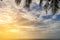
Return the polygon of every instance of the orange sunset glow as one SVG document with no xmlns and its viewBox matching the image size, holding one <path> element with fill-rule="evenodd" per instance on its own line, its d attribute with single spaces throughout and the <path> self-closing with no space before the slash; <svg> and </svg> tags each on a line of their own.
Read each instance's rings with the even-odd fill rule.
<svg viewBox="0 0 60 40">
<path fill-rule="evenodd" d="M 18 16 L 16 12 L 13 12 L 9 10 L 6 10 L 6 9 L 3 10 L 2 9 L 0 9 L 0 39 L 19 39 L 22 38 L 22 37 L 25 38 L 25 37 L 28 37 L 28 35 L 27 32 L 26 32 L 27 30 L 24 29 L 24 28 L 20 28 L 20 27 L 24 27 L 22 21 L 24 19 L 23 17 L 20 17 L 20 19 L 22 19 L 19 21 L 19 19 Z M 25 20 L 27 20 L 26 18 Z M 20 23 L 21 20 L 21 23 Z M 6 11 L 5 11 L 6 10 Z"/>
</svg>

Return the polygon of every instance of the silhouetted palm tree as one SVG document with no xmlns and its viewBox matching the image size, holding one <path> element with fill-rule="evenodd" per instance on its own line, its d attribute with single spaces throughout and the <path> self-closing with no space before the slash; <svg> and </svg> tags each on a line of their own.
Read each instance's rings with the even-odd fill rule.
<svg viewBox="0 0 60 40">
<path fill-rule="evenodd" d="M 56 14 L 59 8 L 59 6 L 58 5 L 60 0 L 45 0 L 47 1 L 45 5 L 44 6 L 45 10 L 46 8 L 46 14 L 47 12 L 48 7 L 49 9 L 53 9 L 51 10 L 54 16 L 54 14 Z M 40 4 L 38 5 L 42 6 L 41 5 L 43 1 L 44 0 L 40 0 Z M 50 3 L 49 4 L 49 2 L 50 2 Z"/>
<path fill-rule="evenodd" d="M 54 14 L 56 14 L 59 8 L 59 6 L 58 5 L 60 0 L 45 0 L 46 1 L 46 5 L 45 3 L 44 7 L 46 10 L 46 14 L 49 8 L 50 10 L 51 8 L 51 10 L 54 16 Z M 26 0 L 25 2 L 25 6 L 23 7 L 29 8 L 32 1 L 33 0 Z M 21 1 L 22 0 L 15 0 L 16 4 L 19 5 Z M 42 3 L 44 0 L 40 0 L 39 6 L 42 6 Z"/>
</svg>

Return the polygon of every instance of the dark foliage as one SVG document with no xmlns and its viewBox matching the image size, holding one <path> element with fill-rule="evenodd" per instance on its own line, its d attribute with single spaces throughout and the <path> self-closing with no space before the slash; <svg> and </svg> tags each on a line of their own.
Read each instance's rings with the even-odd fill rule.
<svg viewBox="0 0 60 40">
<path fill-rule="evenodd" d="M 43 1 L 44 0 L 40 0 L 39 6 L 41 6 Z"/>
<path fill-rule="evenodd" d="M 15 0 L 15 2 L 18 6 L 20 4 L 21 0 Z"/>
<path fill-rule="evenodd" d="M 25 7 L 29 8 L 32 1 L 33 0 L 26 0 L 25 5 Z"/>
<path fill-rule="evenodd" d="M 47 14 L 47 9 L 51 9 L 51 10 L 54 16 L 54 14 L 56 14 L 59 8 L 59 6 L 58 5 L 60 0 L 45 0 L 47 1 L 45 5 L 44 6 L 45 10 L 46 8 L 46 12 Z M 40 0 L 40 7 L 42 4 L 43 0 Z M 49 2 L 50 2 L 50 3 L 49 4 Z"/>
<path fill-rule="evenodd" d="M 46 1 L 46 5 L 45 3 L 44 7 L 46 11 L 47 14 L 49 8 L 50 10 L 51 8 L 51 10 L 54 16 L 54 14 L 56 14 L 59 8 L 59 4 L 58 6 L 60 0 L 45 0 Z M 25 6 L 23 7 L 29 8 L 31 3 L 32 3 L 32 0 L 26 0 L 25 2 Z M 22 0 L 15 0 L 16 4 L 19 5 L 21 1 Z M 39 5 L 40 6 L 42 6 L 42 3 L 44 0 L 40 0 Z"/>
</svg>

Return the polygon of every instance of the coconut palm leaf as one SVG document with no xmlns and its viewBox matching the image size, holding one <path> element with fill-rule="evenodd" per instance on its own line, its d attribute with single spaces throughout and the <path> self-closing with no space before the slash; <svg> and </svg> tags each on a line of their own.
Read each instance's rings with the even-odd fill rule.
<svg viewBox="0 0 60 40">
<path fill-rule="evenodd" d="M 26 0 L 25 5 L 25 7 L 29 8 L 32 1 L 33 0 Z"/>
<path fill-rule="evenodd" d="M 56 14 L 59 8 L 58 4 L 59 2 L 59 0 L 45 0 L 47 1 L 44 7 L 46 10 L 46 14 L 47 12 L 48 7 L 49 9 L 53 9 L 51 10 L 54 16 L 55 13 Z M 51 2 L 50 4 L 48 3 Z"/>
<path fill-rule="evenodd" d="M 40 0 L 39 5 L 40 7 L 42 4 L 43 0 Z"/>
<path fill-rule="evenodd" d="M 45 5 L 44 4 L 44 8 L 46 9 L 46 15 L 47 13 L 47 8 L 48 10 L 50 0 L 45 0 L 47 1 Z"/>
<path fill-rule="evenodd" d="M 58 4 L 58 0 L 52 0 L 51 5 L 53 15 L 57 13 L 59 7 Z"/>
<path fill-rule="evenodd" d="M 15 2 L 18 6 L 20 4 L 21 0 L 15 0 Z"/>
</svg>

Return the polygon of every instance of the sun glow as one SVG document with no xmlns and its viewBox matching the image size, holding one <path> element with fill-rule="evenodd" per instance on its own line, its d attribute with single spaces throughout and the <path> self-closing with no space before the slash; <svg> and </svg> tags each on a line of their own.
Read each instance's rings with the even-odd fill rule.
<svg viewBox="0 0 60 40">
<path fill-rule="evenodd" d="M 6 10 L 2 9 L 4 10 L 0 9 L 0 39 L 18 39 L 23 37 L 23 38 L 27 36 L 27 31 L 26 33 L 22 27 L 22 29 L 18 28 L 22 26 L 19 25 L 19 20 L 17 16 L 18 16 L 16 12 L 13 12 L 9 10 Z"/>
</svg>

